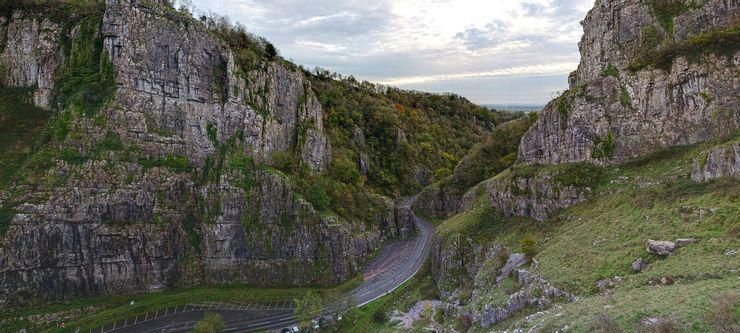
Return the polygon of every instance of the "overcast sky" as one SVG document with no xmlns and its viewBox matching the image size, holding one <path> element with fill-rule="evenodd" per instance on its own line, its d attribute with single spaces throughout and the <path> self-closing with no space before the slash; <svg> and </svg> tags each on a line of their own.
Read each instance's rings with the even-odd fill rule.
<svg viewBox="0 0 740 333">
<path fill-rule="evenodd" d="M 477 103 L 530 103 L 543 104 L 550 100 L 554 92 L 567 89 L 567 74 L 576 68 L 579 60 L 577 44 L 582 34 L 580 23 L 593 4 L 593 0 L 192 0 L 199 10 L 217 12 L 245 25 L 248 30 L 273 42 L 284 57 L 308 68 L 318 66 L 340 73 L 371 81 L 384 83 L 404 88 L 438 92 L 453 92 L 464 96 Z"/>
</svg>

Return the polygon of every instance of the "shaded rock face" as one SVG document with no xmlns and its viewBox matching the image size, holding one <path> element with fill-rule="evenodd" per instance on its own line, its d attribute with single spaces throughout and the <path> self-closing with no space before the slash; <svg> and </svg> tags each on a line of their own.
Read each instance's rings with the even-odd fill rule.
<svg viewBox="0 0 740 333">
<path fill-rule="evenodd" d="M 461 287 L 466 284 L 471 284 L 487 260 L 500 256 L 505 250 L 500 246 L 493 244 L 490 245 L 482 244 L 462 235 L 455 235 L 448 237 L 443 237 L 435 236 L 433 240 L 431 252 L 431 266 L 432 276 L 443 297 L 451 297 Z"/>
<path fill-rule="evenodd" d="M 413 203 L 414 211 L 425 216 L 440 218 L 445 218 L 460 212 L 461 204 L 461 194 L 457 191 L 451 188 L 439 187 L 433 185 L 428 187 L 427 187 L 418 194 Z"/>
<path fill-rule="evenodd" d="M 306 77 L 274 60 L 247 70 L 235 63 L 232 50 L 198 24 L 169 15 L 167 9 L 150 1 L 108 0 L 101 24 L 103 46 L 116 71 L 116 96 L 99 112 L 101 121 L 73 116 L 69 128 L 76 133 L 58 144 L 91 157 L 76 165 L 54 158 L 52 167 L 36 182 L 15 185 L 12 197 L 3 192 L 3 206 L 12 208 L 15 213 L 8 231 L 0 240 L 0 307 L 31 302 L 95 295 L 149 291 L 206 283 L 243 283 L 262 286 L 334 285 L 358 273 L 364 260 L 384 239 L 407 237 L 415 232 L 413 212 L 407 207 L 396 207 L 389 198 L 372 198 L 374 221 L 361 221 L 325 216 L 299 195 L 287 176 L 260 166 L 278 152 L 291 152 L 313 173 L 322 173 L 329 167 L 332 149 L 323 129 L 323 112 Z M 41 16 L 16 12 L 0 31 L 8 42 L 0 57 L 3 82 L 15 86 L 38 87 L 36 104 L 44 107 L 53 88 L 55 68 L 60 61 L 58 25 Z M 122 150 L 92 153 L 101 141 L 111 133 L 120 139 Z M 181 168 L 153 163 L 167 156 L 179 156 L 187 164 Z M 80 28 L 71 27 L 70 34 L 75 35 Z"/>
<path fill-rule="evenodd" d="M 723 147 L 712 150 L 706 153 L 706 157 L 702 160 L 698 159 L 694 160 L 692 173 L 691 176 L 694 181 L 701 182 L 723 177 L 740 177 L 740 143 L 735 143 L 728 147 Z"/>
<path fill-rule="evenodd" d="M 584 201 L 591 189 L 572 186 L 564 186 L 553 180 L 553 174 L 545 172 L 531 178 L 521 177 L 503 178 L 491 180 L 485 184 L 485 188 L 489 204 L 508 216 L 516 216 L 529 217 L 542 222 L 559 209 L 563 209 Z"/>
<path fill-rule="evenodd" d="M 17 10 L 10 18 L 0 17 L 0 45 L 4 45 L 4 49 L 0 57 L 0 76 L 2 80 L 1 84 L 12 87 L 37 87 L 33 97 L 34 104 L 45 109 L 51 109 L 51 100 L 54 83 L 54 75 L 59 63 L 58 55 L 59 51 L 59 24 L 51 21 L 47 18 L 35 16 L 29 16 Z"/>
<path fill-rule="evenodd" d="M 667 70 L 649 68 L 631 71 L 630 66 L 646 48 L 654 47 L 658 49 L 672 43 L 687 42 L 692 36 L 737 24 L 740 6 L 736 1 L 711 0 L 699 8 L 689 10 L 674 19 L 675 33 L 661 26 L 647 2 L 641 1 L 615 1 L 599 0 L 584 21 L 584 36 L 580 44 L 582 59 L 577 71 L 571 76 L 571 89 L 558 99 L 548 104 L 537 122 L 523 138 L 519 151 L 519 161 L 528 164 L 554 164 L 584 161 L 606 164 L 614 164 L 667 147 L 703 142 L 732 135 L 740 125 L 740 106 L 735 79 L 738 75 L 739 53 L 730 56 L 704 52 L 696 63 L 679 56 Z M 657 41 L 660 45 L 646 45 Z"/>
</svg>

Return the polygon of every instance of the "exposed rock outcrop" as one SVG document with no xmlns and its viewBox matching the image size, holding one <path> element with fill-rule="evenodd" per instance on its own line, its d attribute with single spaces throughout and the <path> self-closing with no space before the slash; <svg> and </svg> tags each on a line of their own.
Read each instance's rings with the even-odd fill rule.
<svg viewBox="0 0 740 333">
<path fill-rule="evenodd" d="M 415 212 L 422 215 L 439 218 L 445 218 L 460 212 L 461 210 L 461 200 L 462 194 L 450 187 L 440 186 L 433 184 L 423 189 L 414 200 L 413 207 Z"/>
<path fill-rule="evenodd" d="M 666 256 L 672 254 L 676 248 L 676 244 L 670 241 L 664 241 L 648 240 L 646 243 L 646 249 L 648 253 L 652 254 L 656 254 L 662 256 Z"/>
<path fill-rule="evenodd" d="M 492 206 L 508 216 L 518 216 L 529 217 L 542 222 L 557 210 L 569 207 L 585 200 L 591 189 L 587 187 L 560 184 L 555 178 L 558 172 L 549 172 L 545 171 L 531 177 L 505 177 L 495 178 L 487 182 L 485 186 L 488 202 Z"/>
<path fill-rule="evenodd" d="M 518 269 L 514 271 L 514 278 L 521 287 L 520 290 L 510 295 L 504 304 L 500 306 L 493 306 L 489 304 L 484 305 L 483 310 L 473 314 L 474 322 L 478 322 L 482 328 L 486 328 L 517 314 L 521 310 L 528 306 L 534 306 L 541 310 L 547 309 L 556 300 L 574 301 L 578 299 L 576 296 L 553 286 L 546 280 L 524 269 Z"/>
<path fill-rule="evenodd" d="M 51 109 L 51 101 L 54 84 L 54 74 L 60 62 L 59 55 L 60 47 L 58 38 L 60 31 L 59 24 L 45 17 L 28 15 L 17 10 L 10 18 L 0 16 L 0 45 L 5 45 L 0 56 L 0 84 L 13 87 L 36 87 L 33 98 L 35 105 L 45 109 Z"/>
<path fill-rule="evenodd" d="M 717 148 L 706 153 L 706 157 L 702 159 L 694 159 L 693 168 L 691 176 L 694 181 L 701 182 L 723 177 L 740 177 L 740 143 L 734 143 L 732 146 Z"/>
<path fill-rule="evenodd" d="M 697 7 L 685 6 L 682 13 L 670 18 L 670 26 L 657 18 L 659 8 L 653 8 L 650 1 L 617 1 L 599 0 L 583 22 L 585 34 L 580 44 L 582 59 L 577 71 L 571 77 L 571 89 L 546 107 L 537 122 L 523 138 L 519 151 L 519 161 L 528 164 L 554 164 L 585 161 L 604 164 L 621 163 L 631 158 L 671 146 L 691 144 L 729 136 L 740 126 L 740 104 L 734 78 L 738 77 L 739 53 L 735 39 L 718 36 L 725 29 L 737 29 L 740 6 L 736 1 L 708 0 Z M 730 53 L 707 48 L 696 42 L 697 33 L 707 40 L 717 39 L 719 43 L 735 43 L 728 46 Z M 690 56 L 677 52 L 664 51 L 677 45 L 691 51 Z"/>
</svg>

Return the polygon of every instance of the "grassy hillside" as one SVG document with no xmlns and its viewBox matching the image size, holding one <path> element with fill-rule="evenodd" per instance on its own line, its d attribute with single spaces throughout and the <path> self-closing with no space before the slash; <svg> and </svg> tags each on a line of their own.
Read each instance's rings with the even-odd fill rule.
<svg viewBox="0 0 740 333">
<path fill-rule="evenodd" d="M 483 243 L 497 242 L 516 251 L 530 252 L 539 265 L 530 269 L 554 284 L 579 296 L 579 301 L 560 305 L 527 325 L 537 325 L 545 332 L 568 325 L 572 332 L 598 331 L 598 324 L 607 321 L 615 328 L 628 332 L 636 330 L 640 320 L 649 317 L 669 318 L 679 332 L 705 332 L 713 330 L 714 317 L 710 310 L 718 308 L 710 305 L 718 299 L 735 299 L 730 311 L 739 314 L 740 305 L 737 301 L 737 271 L 740 267 L 740 257 L 732 252 L 740 247 L 740 180 L 729 178 L 702 183 L 694 183 L 689 177 L 693 159 L 705 156 L 703 152 L 721 143 L 716 143 L 669 149 L 621 166 L 599 169 L 593 193 L 587 201 L 564 210 L 542 223 L 523 218 L 504 218 L 483 204 L 467 212 L 448 219 L 438 229 L 438 236 L 464 235 Z M 646 240 L 674 240 L 680 238 L 696 238 L 697 242 L 682 248 L 667 258 L 648 254 L 645 249 Z M 609 293 L 603 294 L 597 287 L 597 281 L 611 278 L 615 285 Z M 648 268 L 639 273 L 632 272 L 631 263 L 638 258 L 644 258 Z M 518 320 L 512 319 L 498 325 L 499 329 L 511 328 Z M 663 285 L 660 278 L 669 278 L 674 284 Z M 524 312 L 533 313 L 538 309 L 530 309 Z"/>
<path fill-rule="evenodd" d="M 352 170 L 352 172 L 365 171 L 362 175 L 365 183 L 373 192 L 393 197 L 414 194 L 430 183 L 449 175 L 460 160 L 476 142 L 480 142 L 489 135 L 496 125 L 522 115 L 503 113 L 478 106 L 459 96 L 424 93 L 384 87 L 365 82 L 360 83 L 350 77 L 343 79 L 325 72 L 305 73 L 311 77 L 312 85 L 326 113 L 326 122 L 334 152 L 334 165 L 356 165 L 362 158 L 368 170 Z"/>
</svg>

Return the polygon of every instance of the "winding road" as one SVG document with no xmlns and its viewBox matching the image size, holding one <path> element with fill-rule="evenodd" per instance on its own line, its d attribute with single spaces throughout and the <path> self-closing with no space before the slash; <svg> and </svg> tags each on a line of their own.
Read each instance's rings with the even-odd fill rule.
<svg viewBox="0 0 740 333">
<path fill-rule="evenodd" d="M 206 312 L 214 312 L 220 314 L 226 323 L 226 332 L 251 332 L 278 329 L 296 324 L 292 301 L 283 302 L 209 302 L 182 306 L 135 318 L 130 318 L 89 331 L 97 333 L 173 333 L 188 332 Z M 375 259 L 370 262 L 363 272 L 363 283 L 345 295 L 345 299 L 351 299 L 353 304 L 360 307 L 373 301 L 391 292 L 413 277 L 420 269 L 430 250 L 434 228 L 431 223 L 416 216 L 417 235 L 409 239 L 386 244 Z M 328 306 L 324 311 L 329 314 L 331 311 Z"/>
</svg>

